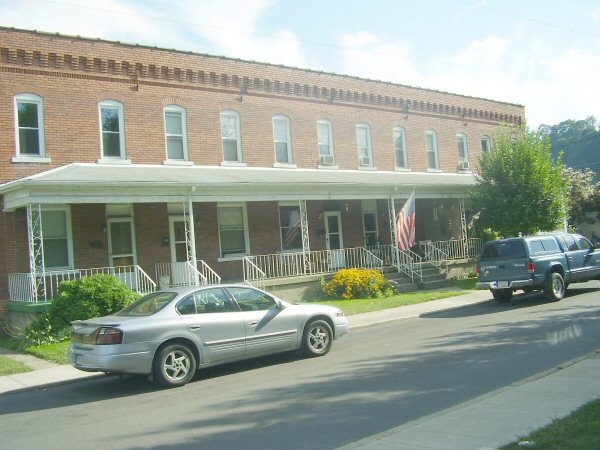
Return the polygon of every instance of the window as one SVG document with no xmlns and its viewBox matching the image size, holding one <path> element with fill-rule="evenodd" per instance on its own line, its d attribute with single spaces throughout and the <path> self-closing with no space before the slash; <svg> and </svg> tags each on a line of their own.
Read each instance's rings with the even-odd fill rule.
<svg viewBox="0 0 600 450">
<path fill-rule="evenodd" d="M 70 212 L 68 208 L 58 207 L 48 207 L 41 210 L 41 218 L 43 234 L 42 239 L 44 262 L 45 269 L 67 269 L 72 267 L 72 252 L 70 218 Z"/>
<path fill-rule="evenodd" d="M 481 148 L 483 153 L 487 152 L 491 150 L 491 141 L 489 137 L 490 136 L 482 136 L 481 141 Z"/>
<path fill-rule="evenodd" d="M 426 146 L 428 165 L 428 169 L 433 170 L 439 170 L 439 164 L 437 143 L 437 139 L 435 131 L 430 130 L 426 132 Z"/>
<path fill-rule="evenodd" d="M 468 171 L 469 169 L 468 149 L 467 144 L 467 138 L 465 134 L 459 133 L 457 136 L 458 163 L 459 170 L 464 171 Z"/>
<path fill-rule="evenodd" d="M 170 105 L 164 108 L 165 132 L 167 155 L 167 160 L 187 160 L 188 158 L 186 122 L 186 112 L 184 108 L 176 105 Z"/>
<path fill-rule="evenodd" d="M 303 249 L 302 241 L 301 218 L 299 206 L 288 206 L 280 205 L 279 208 L 280 230 L 282 246 L 281 245 L 282 251 L 297 251 Z"/>
<path fill-rule="evenodd" d="M 378 241 L 377 212 L 363 212 L 363 218 L 364 238 L 365 246 L 367 247 L 378 246 Z"/>
<path fill-rule="evenodd" d="M 406 149 L 406 143 L 405 132 L 404 128 L 393 128 L 394 152 L 395 150 L 396 167 L 399 168 L 407 169 L 408 167 Z"/>
<path fill-rule="evenodd" d="M 222 111 L 220 116 L 221 124 L 221 131 L 223 150 L 223 160 L 226 162 L 231 162 L 242 163 L 242 152 L 240 134 L 240 117 L 238 112 L 230 110 Z"/>
<path fill-rule="evenodd" d="M 363 123 L 356 126 L 357 140 L 359 162 L 359 166 L 364 167 L 373 167 L 371 140 L 370 128 L 369 125 Z"/>
<path fill-rule="evenodd" d="M 220 244 L 220 254 L 222 258 L 248 255 L 249 251 L 247 231 L 247 218 L 245 205 L 241 204 L 232 204 L 228 205 L 218 205 L 218 221 Z"/>
<path fill-rule="evenodd" d="M 290 129 L 290 122 L 288 118 L 284 116 L 273 116 L 273 130 L 275 150 L 275 157 L 276 163 L 283 164 L 292 164 Z"/>
<path fill-rule="evenodd" d="M 262 311 L 277 308 L 277 302 L 270 296 L 263 292 L 249 288 L 243 287 L 229 287 L 228 289 L 232 295 L 233 295 L 242 311 Z"/>
<path fill-rule="evenodd" d="M 125 159 L 125 143 L 124 128 L 123 105 L 115 101 L 104 101 L 99 104 L 99 108 L 101 129 L 101 136 L 102 158 L 106 158 Z"/>
<path fill-rule="evenodd" d="M 214 313 L 233 312 L 234 310 L 233 305 L 224 291 L 219 288 L 212 288 L 198 291 L 182 300 L 177 306 L 177 310 L 181 315 Z"/>
<path fill-rule="evenodd" d="M 19 94 L 15 98 L 16 148 L 17 156 L 26 157 L 45 157 L 44 134 L 43 101 L 41 97 L 33 94 Z"/>
<path fill-rule="evenodd" d="M 334 165 L 335 163 L 333 147 L 333 140 L 332 125 L 330 121 L 325 119 L 317 121 L 317 129 L 319 152 L 319 165 L 330 166 Z"/>
</svg>

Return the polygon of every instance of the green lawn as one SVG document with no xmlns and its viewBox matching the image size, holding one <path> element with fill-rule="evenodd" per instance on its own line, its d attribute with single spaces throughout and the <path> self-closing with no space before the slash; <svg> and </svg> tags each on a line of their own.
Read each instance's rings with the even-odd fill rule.
<svg viewBox="0 0 600 450">
<path fill-rule="evenodd" d="M 0 376 L 4 376 L 9 375 L 31 371 L 32 369 L 26 365 L 20 362 L 14 360 L 5 356 L 0 355 Z"/>
</svg>

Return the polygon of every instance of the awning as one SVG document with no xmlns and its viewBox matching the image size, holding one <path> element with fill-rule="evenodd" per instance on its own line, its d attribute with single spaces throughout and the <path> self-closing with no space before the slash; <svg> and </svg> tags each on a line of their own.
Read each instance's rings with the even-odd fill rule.
<svg viewBox="0 0 600 450">
<path fill-rule="evenodd" d="M 473 174 L 426 173 L 405 171 L 342 170 L 267 168 L 216 166 L 123 165 L 74 163 L 0 185 L 0 194 L 4 195 L 4 210 L 13 210 L 31 204 L 118 203 L 146 203 L 187 201 L 190 197 L 193 202 L 263 201 L 389 198 L 391 196 L 406 197 L 415 189 L 418 198 L 453 198 L 466 196 L 475 182 Z"/>
</svg>

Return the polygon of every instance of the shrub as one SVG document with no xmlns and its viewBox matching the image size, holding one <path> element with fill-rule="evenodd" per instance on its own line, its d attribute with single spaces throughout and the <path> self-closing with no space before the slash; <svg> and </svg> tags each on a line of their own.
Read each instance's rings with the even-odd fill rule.
<svg viewBox="0 0 600 450">
<path fill-rule="evenodd" d="M 50 312 L 50 323 L 51 329 L 57 332 L 69 326 L 71 321 L 86 319 L 93 317 L 108 315 L 118 311 L 137 299 L 138 295 L 130 290 L 125 284 L 113 276 L 101 274 L 83 278 L 78 280 L 61 282 L 58 288 L 58 294 L 53 300 Z"/>
<path fill-rule="evenodd" d="M 325 283 L 322 289 L 324 294 L 329 297 L 346 299 L 372 297 L 385 295 L 390 291 L 390 286 L 385 279 L 381 272 L 373 269 L 342 269 L 335 274 L 329 282 Z"/>
<path fill-rule="evenodd" d="M 24 338 L 23 347 L 33 346 L 37 346 L 61 341 L 66 339 L 65 333 L 59 333 L 59 330 L 55 330 L 52 328 L 50 314 L 48 313 L 43 313 L 25 327 L 23 331 Z"/>
</svg>

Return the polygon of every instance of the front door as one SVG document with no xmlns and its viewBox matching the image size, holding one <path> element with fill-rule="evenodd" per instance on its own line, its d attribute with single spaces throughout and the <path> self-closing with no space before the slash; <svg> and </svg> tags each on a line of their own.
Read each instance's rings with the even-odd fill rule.
<svg viewBox="0 0 600 450">
<path fill-rule="evenodd" d="M 345 267 L 345 255 L 341 223 L 341 213 L 338 211 L 330 211 L 324 213 L 326 237 L 326 245 L 328 250 L 330 250 L 329 255 L 329 265 L 331 270 L 334 270 Z"/>
<path fill-rule="evenodd" d="M 171 267 L 171 284 L 175 286 L 194 284 L 192 282 L 193 275 L 188 264 L 188 252 L 186 236 L 186 225 L 184 217 L 169 217 L 170 233 Z"/>
<path fill-rule="evenodd" d="M 110 218 L 107 220 L 108 228 L 108 238 L 110 265 L 115 268 L 115 275 L 132 289 L 136 289 L 135 275 L 131 266 L 138 264 L 135 250 L 136 246 L 135 242 L 134 225 L 132 218 Z"/>
</svg>

